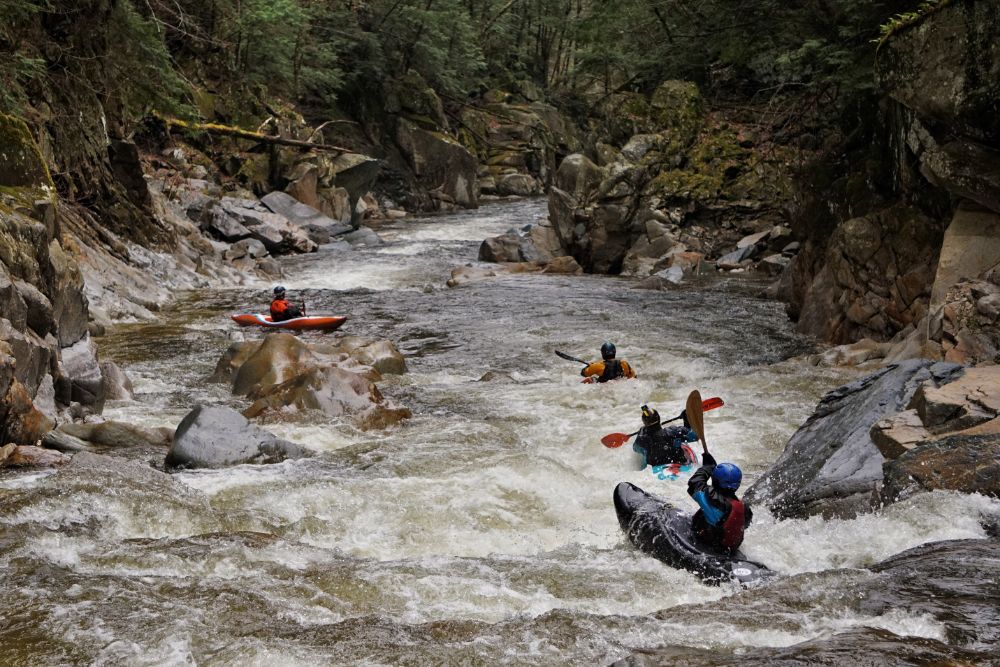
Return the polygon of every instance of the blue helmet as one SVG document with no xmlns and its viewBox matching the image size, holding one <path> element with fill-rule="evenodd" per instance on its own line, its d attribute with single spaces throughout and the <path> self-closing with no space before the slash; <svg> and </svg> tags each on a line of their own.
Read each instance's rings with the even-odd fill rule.
<svg viewBox="0 0 1000 667">
<path fill-rule="evenodd" d="M 609 342 L 604 342 L 601 347 L 601 354 L 603 359 L 613 359 L 616 354 L 616 348 L 614 344 Z"/>
<path fill-rule="evenodd" d="M 274 288 L 273 292 L 275 297 L 279 297 L 285 294 L 286 290 L 284 286 L 279 285 Z"/>
<path fill-rule="evenodd" d="M 717 465 L 714 469 L 711 476 L 715 487 L 736 491 L 739 487 L 742 480 L 742 473 L 739 467 L 734 464 L 726 462 Z"/>
</svg>

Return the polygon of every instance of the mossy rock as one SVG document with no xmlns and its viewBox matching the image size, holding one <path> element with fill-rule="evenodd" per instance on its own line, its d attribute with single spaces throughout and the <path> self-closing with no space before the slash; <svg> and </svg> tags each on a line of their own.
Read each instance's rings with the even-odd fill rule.
<svg viewBox="0 0 1000 667">
<path fill-rule="evenodd" d="M 261 194 L 269 191 L 270 175 L 270 161 L 267 154 L 251 154 L 244 159 L 236 175 L 237 179 L 244 185 L 250 188 L 256 193 Z"/>
<path fill-rule="evenodd" d="M 19 204 L 30 206 L 34 201 L 41 199 L 53 200 L 55 189 L 49 171 L 38 146 L 25 122 L 19 118 L 0 113 L 0 192 L 12 198 Z"/>
<path fill-rule="evenodd" d="M 653 94 L 650 104 L 650 115 L 661 131 L 669 130 L 680 144 L 690 144 L 696 138 L 704 123 L 706 115 L 703 100 L 696 85 L 689 81 L 664 81 Z"/>
<path fill-rule="evenodd" d="M 412 70 L 396 81 L 394 85 L 403 114 L 425 127 L 446 127 L 447 123 L 442 102 L 434 90 L 418 72 Z"/>
<path fill-rule="evenodd" d="M 704 128 L 695 142 L 684 154 L 685 158 L 680 168 L 667 168 L 651 182 L 648 193 L 655 196 L 688 198 L 703 201 L 722 199 L 737 199 L 747 195 L 748 183 L 740 180 L 747 174 L 753 174 L 753 154 L 740 146 L 736 132 L 726 125 Z M 668 145 L 672 151 L 677 151 L 679 146 L 674 135 L 668 132 L 671 139 Z"/>
</svg>

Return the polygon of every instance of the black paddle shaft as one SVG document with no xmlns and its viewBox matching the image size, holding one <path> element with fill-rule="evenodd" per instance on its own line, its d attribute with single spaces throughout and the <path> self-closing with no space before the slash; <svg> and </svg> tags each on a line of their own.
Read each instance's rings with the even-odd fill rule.
<svg viewBox="0 0 1000 667">
<path fill-rule="evenodd" d="M 560 357 L 567 360 L 573 361 L 584 364 L 585 366 L 589 366 L 590 362 L 580 359 L 565 353 L 558 350 L 554 350 L 555 354 Z"/>
</svg>

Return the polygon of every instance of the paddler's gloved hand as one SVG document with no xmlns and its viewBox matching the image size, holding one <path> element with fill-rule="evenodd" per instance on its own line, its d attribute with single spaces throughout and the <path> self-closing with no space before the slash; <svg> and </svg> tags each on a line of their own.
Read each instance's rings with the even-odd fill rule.
<svg viewBox="0 0 1000 667">
<path fill-rule="evenodd" d="M 683 421 L 683 424 L 686 429 L 690 429 L 690 424 L 687 418 L 686 413 L 686 409 L 682 411 L 681 415 L 680 415 Z"/>
</svg>

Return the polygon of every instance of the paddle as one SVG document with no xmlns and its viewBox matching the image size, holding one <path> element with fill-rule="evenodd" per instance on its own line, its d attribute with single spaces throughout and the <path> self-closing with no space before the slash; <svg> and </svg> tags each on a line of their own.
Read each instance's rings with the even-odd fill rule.
<svg viewBox="0 0 1000 667">
<path fill-rule="evenodd" d="M 616 448 L 621 446 L 631 438 L 641 432 L 641 430 L 629 434 L 621 433 L 611 433 L 604 436 L 601 440 L 602 444 L 609 448 Z M 712 397 L 697 404 L 699 418 L 703 417 L 701 412 L 718 408 L 724 406 L 724 401 L 719 397 Z M 660 423 L 664 424 L 679 420 L 686 414 L 688 418 L 689 423 L 693 424 L 691 417 L 692 411 L 690 405 L 690 396 L 689 403 L 685 413 L 669 420 Z"/>
<path fill-rule="evenodd" d="M 693 390 L 688 396 L 686 404 L 686 413 L 688 421 L 692 428 L 698 436 L 703 446 L 703 452 L 708 452 L 704 428 L 704 417 L 701 397 L 699 390 Z"/>
<path fill-rule="evenodd" d="M 555 349 L 555 354 L 560 357 L 567 360 L 573 361 L 584 364 L 586 366 L 590 365 L 590 362 L 577 358 L 565 353 Z"/>
</svg>

